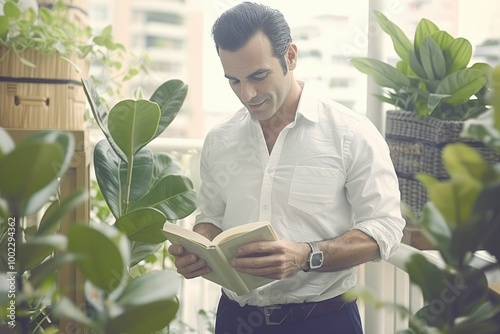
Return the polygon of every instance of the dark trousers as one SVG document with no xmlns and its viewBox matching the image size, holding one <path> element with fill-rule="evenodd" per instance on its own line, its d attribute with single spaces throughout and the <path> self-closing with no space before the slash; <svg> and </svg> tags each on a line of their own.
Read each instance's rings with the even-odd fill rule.
<svg viewBox="0 0 500 334">
<path fill-rule="evenodd" d="M 250 306 L 246 306 L 242 307 L 237 303 L 222 295 L 219 303 L 216 317 L 215 334 L 328 334 L 363 334 L 359 311 L 355 301 L 347 303 L 338 311 L 317 316 L 309 317 L 304 320 L 294 320 L 282 323 L 278 325 L 267 325 L 264 313 L 261 308 Z"/>
</svg>

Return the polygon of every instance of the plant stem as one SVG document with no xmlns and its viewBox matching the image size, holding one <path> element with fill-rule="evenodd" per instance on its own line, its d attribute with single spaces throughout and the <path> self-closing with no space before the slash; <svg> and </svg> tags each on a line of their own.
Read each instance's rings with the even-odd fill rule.
<svg viewBox="0 0 500 334">
<path fill-rule="evenodd" d="M 127 213 L 130 200 L 131 187 L 132 183 L 132 177 L 134 162 L 134 154 L 132 153 L 131 152 L 129 162 L 127 166 L 127 172 L 126 191 L 125 210 L 121 213 L 123 214 Z"/>
</svg>

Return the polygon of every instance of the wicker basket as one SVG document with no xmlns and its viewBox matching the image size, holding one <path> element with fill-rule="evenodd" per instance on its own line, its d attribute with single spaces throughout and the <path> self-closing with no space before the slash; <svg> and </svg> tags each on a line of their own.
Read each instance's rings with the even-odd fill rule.
<svg viewBox="0 0 500 334">
<path fill-rule="evenodd" d="M 405 111 L 388 111 L 386 118 L 386 139 L 391 152 L 391 157 L 399 179 L 402 201 L 409 205 L 418 216 L 427 200 L 427 192 L 425 187 L 415 179 L 415 175 L 421 173 L 429 174 L 442 181 L 449 177 L 441 160 L 442 149 L 449 143 L 461 142 L 475 148 L 488 163 L 500 162 L 500 154 L 494 150 L 485 146 L 482 142 L 460 137 L 463 127 L 463 122 L 436 119 L 431 117 L 417 118 L 414 113 Z"/>
<path fill-rule="evenodd" d="M 0 97 L 0 127 L 24 129 L 47 129 L 84 130 L 85 126 L 84 119 L 86 100 L 80 78 L 87 76 L 90 62 L 80 59 L 76 56 L 68 57 L 81 71 L 57 55 L 46 55 L 34 50 L 26 50 L 19 55 L 37 66 L 31 67 L 23 64 L 12 50 L 0 45 Z M 67 15 L 75 24 L 87 25 L 86 1 L 66 0 L 67 10 Z M 50 8 L 56 0 L 40 0 L 38 5 Z"/>
<path fill-rule="evenodd" d="M 81 82 L 81 76 L 74 67 L 56 55 L 47 56 L 32 50 L 24 51 L 22 56 L 38 66 L 33 68 L 22 64 L 13 52 L 0 47 L 0 57 L 5 56 L 0 63 L 0 94 L 2 98 L 0 102 L 0 126 L 5 128 L 50 129 L 84 130 L 84 116 L 86 100 Z M 83 69 L 85 74 L 88 70 L 88 63 L 80 61 L 79 67 Z M 79 59 L 73 59 L 78 63 Z"/>
</svg>

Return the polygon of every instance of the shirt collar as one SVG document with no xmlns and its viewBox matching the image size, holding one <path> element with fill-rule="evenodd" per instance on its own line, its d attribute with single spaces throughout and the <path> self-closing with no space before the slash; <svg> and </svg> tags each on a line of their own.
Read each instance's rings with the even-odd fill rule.
<svg viewBox="0 0 500 334">
<path fill-rule="evenodd" d="M 317 98 L 315 98 L 314 90 L 311 85 L 307 85 L 304 81 L 297 80 L 302 87 L 302 90 L 297 109 L 296 120 L 299 114 L 303 116 L 310 121 L 318 123 L 319 122 L 317 110 Z M 242 120 L 248 117 L 252 119 L 249 112 L 246 107 L 242 107 L 243 112 L 240 118 Z"/>
<path fill-rule="evenodd" d="M 297 116 L 300 114 L 309 120 L 316 123 L 319 121 L 318 116 L 317 109 L 317 105 L 318 101 L 314 93 L 313 86 L 309 85 L 302 81 L 298 81 L 301 86 L 303 87 L 297 109 Z"/>
</svg>

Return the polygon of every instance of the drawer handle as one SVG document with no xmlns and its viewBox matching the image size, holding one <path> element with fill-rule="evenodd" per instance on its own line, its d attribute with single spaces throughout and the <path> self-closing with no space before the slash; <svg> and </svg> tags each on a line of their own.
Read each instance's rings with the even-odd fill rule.
<svg viewBox="0 0 500 334">
<path fill-rule="evenodd" d="M 50 103 L 50 99 L 49 98 L 41 97 L 21 97 L 15 94 L 14 99 L 14 106 L 18 106 L 22 104 L 26 106 L 36 106 L 49 107 Z"/>
</svg>

